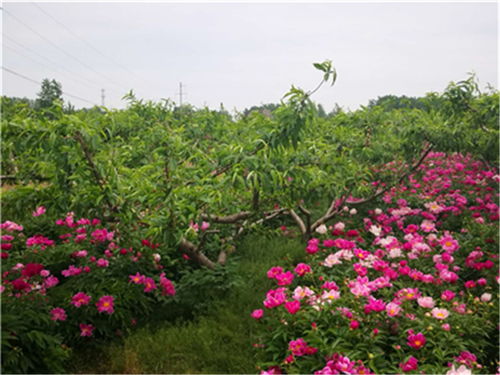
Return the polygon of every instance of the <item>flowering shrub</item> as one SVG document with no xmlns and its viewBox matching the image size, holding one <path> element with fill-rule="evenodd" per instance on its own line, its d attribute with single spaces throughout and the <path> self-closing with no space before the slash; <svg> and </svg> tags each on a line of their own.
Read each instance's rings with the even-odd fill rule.
<svg viewBox="0 0 500 375">
<path fill-rule="evenodd" d="M 28 236 L 21 225 L 8 221 L 0 224 L 2 232 L 2 282 L 1 286 L 2 300 L 2 370 L 8 372 L 46 371 L 61 372 L 64 359 L 68 356 L 70 347 L 93 339 L 121 335 L 151 311 L 154 303 L 169 301 L 176 293 L 174 283 L 167 278 L 156 245 L 144 239 L 137 250 L 119 246 L 114 232 L 102 226 L 99 220 L 78 219 L 71 213 L 64 218 L 57 220 L 55 231 L 59 233 L 58 238 L 51 239 L 40 234 Z M 32 215 L 36 217 L 44 214 L 44 208 L 38 208 Z"/>
<path fill-rule="evenodd" d="M 263 302 L 263 306 L 250 314 L 262 328 L 261 342 L 257 344 L 263 355 L 262 373 L 313 373 L 317 374 L 364 373 L 495 373 L 498 365 L 498 217 L 497 192 L 498 174 L 468 156 L 430 153 L 418 171 L 400 185 L 387 191 L 382 198 L 384 206 L 358 213 L 346 208 L 341 220 L 326 230 L 316 231 L 316 237 L 309 240 L 305 248 L 306 261 L 297 265 L 277 265 L 266 272 L 272 285 Z"/>
</svg>

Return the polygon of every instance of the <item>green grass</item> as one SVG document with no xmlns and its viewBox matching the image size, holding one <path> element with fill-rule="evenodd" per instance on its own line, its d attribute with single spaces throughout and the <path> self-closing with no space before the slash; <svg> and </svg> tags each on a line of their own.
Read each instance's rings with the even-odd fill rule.
<svg viewBox="0 0 500 375">
<path fill-rule="evenodd" d="M 251 343 L 256 342 L 255 331 L 258 324 L 249 315 L 253 309 L 261 307 L 266 292 L 272 284 L 266 277 L 266 271 L 272 266 L 283 263 L 285 258 L 291 261 L 297 261 L 304 257 L 304 245 L 300 240 L 281 237 L 266 238 L 258 235 L 251 235 L 240 244 L 237 253 L 233 254 L 233 266 L 240 282 L 223 298 L 211 304 L 204 314 L 189 321 L 154 323 L 139 329 L 119 343 L 112 343 L 98 351 L 90 350 L 86 353 L 75 353 L 71 366 L 68 371 L 80 373 L 257 373 L 256 367 L 257 358 Z"/>
</svg>

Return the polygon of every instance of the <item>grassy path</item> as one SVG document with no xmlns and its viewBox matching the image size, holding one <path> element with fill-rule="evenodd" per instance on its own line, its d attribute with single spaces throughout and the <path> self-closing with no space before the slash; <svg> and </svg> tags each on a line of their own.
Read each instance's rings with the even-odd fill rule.
<svg viewBox="0 0 500 375">
<path fill-rule="evenodd" d="M 282 237 L 266 238 L 261 236 L 251 235 L 239 246 L 236 268 L 241 280 L 226 297 L 214 303 L 206 313 L 190 321 L 175 324 L 169 323 L 141 328 L 128 337 L 120 344 L 114 343 L 107 347 L 101 353 L 92 353 L 90 362 L 86 355 L 75 359 L 69 371 L 81 373 L 176 373 L 256 373 L 256 359 L 252 345 L 255 341 L 254 332 L 256 324 L 249 315 L 252 310 L 261 306 L 265 293 L 272 284 L 266 280 L 266 271 L 272 266 L 282 262 L 284 258 L 299 260 L 304 256 L 304 247 L 300 240 L 289 239 Z"/>
</svg>

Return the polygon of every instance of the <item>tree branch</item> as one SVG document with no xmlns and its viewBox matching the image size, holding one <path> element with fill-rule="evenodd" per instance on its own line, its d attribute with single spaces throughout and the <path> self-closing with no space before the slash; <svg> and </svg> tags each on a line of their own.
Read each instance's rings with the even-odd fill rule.
<svg viewBox="0 0 500 375">
<path fill-rule="evenodd" d="M 429 144 L 429 145 L 420 158 L 414 165 L 398 178 L 397 182 L 393 184 L 389 185 L 385 188 L 379 191 L 370 197 L 359 201 L 354 202 L 350 202 L 349 204 L 355 206 L 364 204 L 375 199 L 381 195 L 388 191 L 398 184 L 400 184 L 407 177 L 419 167 L 422 163 L 427 155 L 429 154 L 433 147 L 433 144 Z"/>
<path fill-rule="evenodd" d="M 214 270 L 216 266 L 213 262 L 200 251 L 197 246 L 196 246 L 185 238 L 182 238 L 179 245 L 179 249 L 187 254 L 194 260 L 198 263 L 212 270 Z"/>
<path fill-rule="evenodd" d="M 305 225 L 303 221 L 292 208 L 288 212 L 289 214 L 299 227 L 300 230 L 303 236 L 307 234 L 307 230 Z"/>
<path fill-rule="evenodd" d="M 242 211 L 244 212 L 237 213 L 232 215 L 224 216 L 202 214 L 201 217 L 204 220 L 212 221 L 213 222 L 226 224 L 229 223 L 236 223 L 237 221 L 245 219 L 251 216 L 253 213 L 249 211 Z"/>
</svg>

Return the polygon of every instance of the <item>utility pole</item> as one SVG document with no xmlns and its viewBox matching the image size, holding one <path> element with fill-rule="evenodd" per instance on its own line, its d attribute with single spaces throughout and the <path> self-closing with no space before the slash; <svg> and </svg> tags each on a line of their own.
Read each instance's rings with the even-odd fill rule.
<svg viewBox="0 0 500 375">
<path fill-rule="evenodd" d="M 101 89 L 101 105 L 104 106 L 105 106 L 105 90 L 103 89 Z"/>
<path fill-rule="evenodd" d="M 181 81 L 179 84 L 179 106 L 182 106 L 182 100 L 184 95 L 186 95 L 185 91 L 184 93 L 183 90 L 183 85 Z"/>
</svg>

